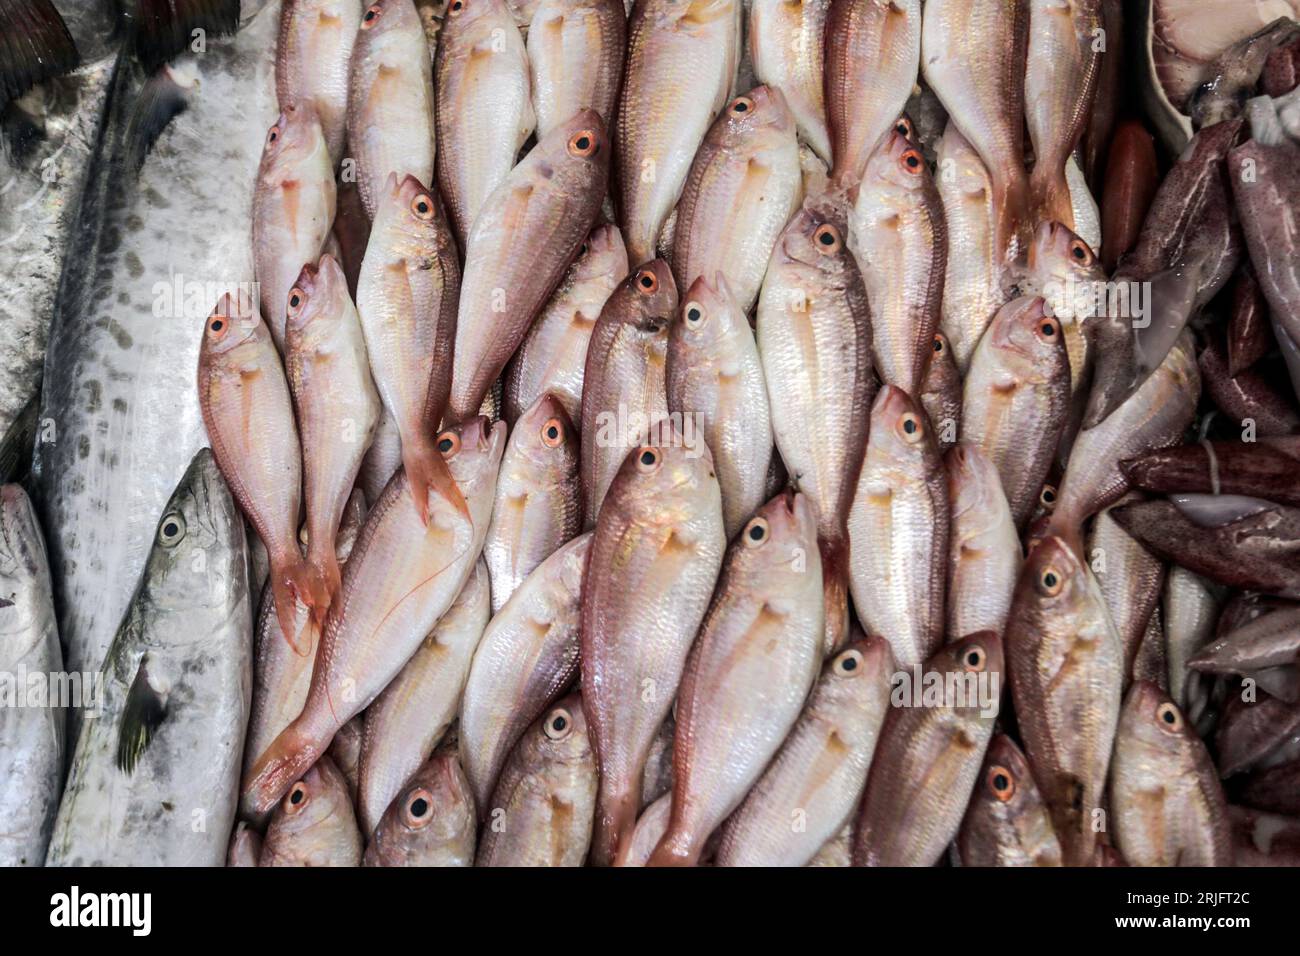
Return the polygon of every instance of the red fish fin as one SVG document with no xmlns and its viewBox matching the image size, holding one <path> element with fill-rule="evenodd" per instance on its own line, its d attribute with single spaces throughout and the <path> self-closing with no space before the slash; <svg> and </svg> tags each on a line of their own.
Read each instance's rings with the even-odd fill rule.
<svg viewBox="0 0 1300 956">
<path fill-rule="evenodd" d="M 431 489 L 451 504 L 465 518 L 470 519 L 468 506 L 443 457 L 434 445 L 430 444 L 409 449 L 405 444 L 403 448 L 404 464 L 412 497 L 423 523 L 427 525 L 429 512 L 428 496 Z"/>
<path fill-rule="evenodd" d="M 318 610 L 316 603 L 322 592 L 315 569 L 301 557 L 291 557 L 289 562 L 273 565 L 271 581 L 277 616 L 282 633 L 296 653 L 303 656 L 309 650 L 312 627 L 323 619 L 324 610 Z M 297 623 L 297 607 L 299 603 L 310 612 L 308 622 L 300 629 Z"/>
<path fill-rule="evenodd" d="M 1031 179 L 1031 191 L 1034 201 L 1034 210 L 1033 219 L 1035 223 L 1058 221 L 1072 230 L 1076 229 L 1072 198 L 1064 167 L 1050 170 L 1036 166 Z"/>
<path fill-rule="evenodd" d="M 255 818 L 270 812 L 281 797 L 316 761 L 324 750 L 320 741 L 313 739 L 298 729 L 296 721 L 280 733 L 257 760 L 245 781 L 241 803 L 245 814 Z"/>
</svg>

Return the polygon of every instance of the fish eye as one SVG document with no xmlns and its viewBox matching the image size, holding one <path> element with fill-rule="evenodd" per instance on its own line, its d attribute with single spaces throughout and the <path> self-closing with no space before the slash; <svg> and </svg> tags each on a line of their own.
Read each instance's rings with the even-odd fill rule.
<svg viewBox="0 0 1300 956">
<path fill-rule="evenodd" d="M 593 130 L 583 130 L 573 134 L 568 143 L 568 150 L 570 154 L 579 157 L 588 157 L 596 155 L 599 150 L 599 143 Z"/>
<path fill-rule="evenodd" d="M 560 419 L 556 418 L 550 418 L 544 424 L 541 431 L 541 435 L 542 441 L 545 446 L 553 448 L 558 447 L 563 444 L 564 432 Z"/>
<path fill-rule="evenodd" d="M 1041 490 L 1039 500 L 1044 507 L 1049 509 L 1054 508 L 1057 498 L 1057 490 L 1052 484 L 1045 484 Z"/>
<path fill-rule="evenodd" d="M 225 317 L 217 315 L 212 317 L 209 323 L 208 328 L 213 338 L 220 339 L 224 334 L 228 324 Z"/>
<path fill-rule="evenodd" d="M 460 450 L 461 444 L 460 437 L 453 431 L 448 430 L 440 434 L 437 439 L 437 447 L 439 451 L 446 458 L 452 457 Z"/>
<path fill-rule="evenodd" d="M 1093 254 L 1085 242 L 1080 239 L 1075 239 L 1070 243 L 1069 252 L 1072 258 L 1077 261 L 1085 264 L 1089 264 L 1093 258 Z"/>
<path fill-rule="evenodd" d="M 426 826 L 432 817 L 433 796 L 426 788 L 418 788 L 409 794 L 404 810 L 404 819 L 407 826 L 416 829 Z"/>
<path fill-rule="evenodd" d="M 452 0 L 452 2 L 449 6 L 449 11 L 453 16 L 458 15 L 465 9 L 465 0 Z"/>
<path fill-rule="evenodd" d="M 1002 802 L 1007 802 L 1014 796 L 1016 788 L 1014 775 L 1007 768 L 996 765 L 989 768 L 986 778 L 988 788 L 995 798 Z"/>
<path fill-rule="evenodd" d="M 370 29 L 382 14 L 383 8 L 381 4 L 377 3 L 368 7 L 363 15 L 362 20 L 361 29 Z M 455 2 L 461 2 L 461 0 L 455 0 Z"/>
<path fill-rule="evenodd" d="M 306 300 L 305 294 L 299 287 L 294 287 L 290 292 L 287 303 L 287 311 L 289 315 L 295 315 L 299 313 Z"/>
<path fill-rule="evenodd" d="M 656 292 L 659 287 L 659 281 L 653 270 L 647 268 L 639 271 L 636 277 L 635 283 L 637 288 L 644 294 L 650 295 Z"/>
<path fill-rule="evenodd" d="M 945 346 L 945 340 L 941 334 L 936 334 L 934 338 L 933 347 L 933 351 L 936 353 L 943 353 Z"/>
<path fill-rule="evenodd" d="M 1156 709 L 1156 718 L 1161 727 L 1168 732 L 1176 733 L 1181 731 L 1184 724 L 1182 715 L 1178 707 L 1170 701 L 1164 701 Z"/>
<path fill-rule="evenodd" d="M 688 325 L 697 328 L 701 326 L 705 318 L 705 312 L 702 306 L 698 302 L 692 301 L 687 303 L 684 309 L 684 315 Z"/>
<path fill-rule="evenodd" d="M 903 153 L 900 159 L 901 166 L 908 172 L 914 174 L 920 173 L 924 166 L 924 161 L 919 151 L 915 149 L 909 149 Z"/>
<path fill-rule="evenodd" d="M 178 510 L 166 514 L 160 523 L 158 533 L 158 541 L 165 548 L 174 548 L 186 535 L 186 523 L 182 514 Z"/>
<path fill-rule="evenodd" d="M 985 650 L 979 644 L 972 644 L 962 652 L 962 662 L 968 672 L 978 673 L 984 670 L 987 658 Z"/>
<path fill-rule="evenodd" d="M 578 253 L 578 257 L 580 258 L 588 254 L 589 248 L 589 242 L 584 241 L 579 249 Z"/>
<path fill-rule="evenodd" d="M 435 208 L 432 198 L 427 194 L 421 193 L 413 198 L 410 208 L 415 216 L 422 221 L 430 221 L 434 218 Z"/>
<path fill-rule="evenodd" d="M 754 104 L 753 100 L 746 96 L 740 96 L 733 100 L 729 107 L 730 112 L 736 115 L 743 115 L 750 112 L 754 109 Z"/>
<path fill-rule="evenodd" d="M 268 146 L 277 142 L 281 134 L 281 128 L 278 123 L 269 128 L 266 141 Z"/>
<path fill-rule="evenodd" d="M 854 676 L 861 671 L 863 663 L 863 657 L 860 651 L 853 649 L 842 652 L 834 661 L 832 667 L 834 673 L 840 676 Z"/>
<path fill-rule="evenodd" d="M 285 813 L 290 815 L 298 813 L 305 809 L 309 801 L 310 793 L 305 780 L 298 780 L 290 789 L 284 798 L 282 806 Z"/>
<path fill-rule="evenodd" d="M 1056 337 L 1061 329 L 1059 323 L 1056 319 L 1049 317 L 1045 317 L 1038 323 L 1038 331 L 1041 337 L 1045 339 L 1052 339 Z"/>
<path fill-rule="evenodd" d="M 906 441 L 911 444 L 918 442 L 924 437 L 924 428 L 918 415 L 912 412 L 907 412 L 900 419 L 901 428 Z"/>
<path fill-rule="evenodd" d="M 573 720 L 571 715 L 565 708 L 557 707 L 547 716 L 543 726 L 546 736 L 552 740 L 559 741 L 567 737 L 572 731 Z"/>
<path fill-rule="evenodd" d="M 841 237 L 837 228 L 829 223 L 822 223 L 815 231 L 813 235 L 814 242 L 819 251 L 825 254 L 831 254 L 837 252 L 841 246 Z"/>
<path fill-rule="evenodd" d="M 746 547 L 752 549 L 760 547 L 767 542 L 770 536 L 770 529 L 768 521 L 760 516 L 752 519 L 746 526 L 743 533 L 743 540 Z"/>
<path fill-rule="evenodd" d="M 662 460 L 661 452 L 656 447 L 644 446 L 636 452 L 637 470 L 644 474 L 649 474 L 657 470 Z"/>
<path fill-rule="evenodd" d="M 1039 580 L 1040 590 L 1048 596 L 1055 596 L 1059 594 L 1063 587 L 1063 577 L 1055 568 L 1050 566 L 1042 571 Z"/>
<path fill-rule="evenodd" d="M 913 133 L 913 128 L 910 119 L 904 116 L 899 118 L 894 128 L 899 135 L 910 140 Z"/>
</svg>

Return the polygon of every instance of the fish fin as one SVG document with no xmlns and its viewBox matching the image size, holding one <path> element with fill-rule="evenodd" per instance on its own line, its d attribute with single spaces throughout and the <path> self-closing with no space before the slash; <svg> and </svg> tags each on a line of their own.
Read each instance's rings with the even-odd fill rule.
<svg viewBox="0 0 1300 956">
<path fill-rule="evenodd" d="M 317 584 L 318 576 L 310 565 L 299 557 L 295 557 L 287 564 L 273 563 L 271 571 L 271 581 L 277 616 L 282 634 L 296 653 L 303 657 L 310 649 L 312 627 L 323 619 L 324 611 L 318 612 L 314 602 L 320 590 Z M 296 604 L 300 604 L 310 612 L 309 620 L 300 631 L 296 625 Z"/>
<path fill-rule="evenodd" d="M 1020 174 L 1012 177 L 1010 181 L 997 181 L 993 182 L 996 246 L 999 262 L 1004 264 L 1020 252 L 1020 237 L 1027 224 L 1029 201 L 1028 179 L 1020 169 Z"/>
<path fill-rule="evenodd" d="M 1073 201 L 1064 165 L 1052 170 L 1036 165 L 1031 176 L 1031 193 L 1034 204 L 1033 221 L 1037 223 L 1046 222 L 1059 222 L 1074 232 L 1076 227 L 1074 214 Z"/>
<path fill-rule="evenodd" d="M 257 818 L 270 812 L 281 797 L 316 761 L 325 750 L 319 742 L 301 731 L 295 721 L 277 736 L 255 763 L 244 784 L 241 800 L 242 811 L 245 816 Z"/>
<path fill-rule="evenodd" d="M 693 867 L 698 865 L 700 848 L 690 834 L 681 829 L 670 826 L 651 854 L 646 863 L 647 867 Z M 620 863 L 630 848 L 631 841 L 624 842 L 626 849 L 620 848 Z"/>
<path fill-rule="evenodd" d="M 622 794 L 611 794 L 603 792 L 603 787 L 599 797 L 592 841 L 591 860 L 594 865 L 601 866 L 616 865 L 627 857 L 635 824 L 638 805 L 638 794 L 630 791 Z M 635 775 L 639 785 L 641 774 Z"/>
<path fill-rule="evenodd" d="M 848 642 L 849 633 L 847 550 L 844 541 L 834 542 L 819 538 L 819 550 L 821 556 L 825 613 L 823 651 L 829 657 Z"/>
<path fill-rule="evenodd" d="M 125 148 L 130 170 L 138 170 L 161 134 L 173 119 L 188 109 L 190 92 L 193 88 L 192 80 L 180 73 L 165 67 L 144 82 L 132 106 L 127 125 Z"/>
<path fill-rule="evenodd" d="M 315 570 L 316 582 L 319 589 L 317 600 L 326 609 L 333 606 L 341 591 L 341 572 L 339 562 L 331 543 L 330 547 L 312 563 Z"/>
<path fill-rule="evenodd" d="M 151 685 L 148 672 L 148 655 L 142 658 L 127 695 L 119 731 L 116 761 L 118 768 L 128 775 L 132 774 L 140 758 L 167 714 L 166 696 Z"/>
<path fill-rule="evenodd" d="M 238 29 L 240 20 L 240 0 L 139 0 L 133 28 L 132 47 L 136 57 L 147 72 L 153 72 L 164 63 L 181 53 L 191 49 L 197 30 L 211 36 L 231 35 Z"/>
<path fill-rule="evenodd" d="M 22 96 L 34 86 L 52 77 L 68 72 L 77 66 L 80 58 L 71 34 L 51 0 L 11 0 L 3 4 L 5 17 L 4 29 L 0 34 L 0 105 Z"/>
<path fill-rule="evenodd" d="M 24 480 L 30 472 L 39 424 L 40 392 L 38 388 L 0 441 L 0 483 L 12 483 Z"/>
<path fill-rule="evenodd" d="M 412 498 L 423 523 L 427 526 L 429 518 L 428 498 L 430 490 L 434 491 L 451 504 L 465 518 L 472 521 L 467 504 L 442 455 L 434 444 L 413 442 L 403 444 L 404 465 Z"/>
</svg>

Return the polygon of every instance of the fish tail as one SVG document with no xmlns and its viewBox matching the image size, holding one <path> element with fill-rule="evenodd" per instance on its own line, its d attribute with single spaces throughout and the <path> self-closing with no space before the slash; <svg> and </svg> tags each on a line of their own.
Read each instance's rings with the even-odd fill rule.
<svg viewBox="0 0 1300 956">
<path fill-rule="evenodd" d="M 291 556 L 287 562 L 275 562 L 272 568 L 272 591 L 278 620 L 283 635 L 295 652 L 304 656 L 310 647 L 311 629 L 323 619 L 324 610 L 318 611 L 316 603 L 320 593 L 317 574 L 312 566 L 299 556 Z M 297 608 L 300 604 L 311 612 L 308 622 L 299 630 Z"/>
<path fill-rule="evenodd" d="M 308 554 L 313 573 L 313 583 L 316 589 L 314 596 L 314 607 L 325 609 L 320 614 L 318 620 L 323 620 L 326 611 L 335 604 L 341 591 L 341 571 L 335 550 L 335 542 L 330 538 L 321 537 L 323 542 L 317 555 Z"/>
<path fill-rule="evenodd" d="M 295 721 L 276 737 L 254 764 L 244 784 L 241 802 L 243 814 L 251 818 L 258 818 L 270 812 L 281 797 L 319 758 L 324 749 L 320 741 L 303 732 Z"/>
<path fill-rule="evenodd" d="M 627 856 L 635 823 L 638 803 L 636 793 L 629 791 L 614 794 L 604 793 L 602 787 L 593 834 L 591 857 L 592 865 L 603 866 L 616 865 Z"/>
<path fill-rule="evenodd" d="M 698 843 L 686 829 L 675 825 L 670 826 L 648 859 L 646 865 L 650 867 L 693 867 L 698 865 L 700 850 Z"/>
<path fill-rule="evenodd" d="M 1030 192 L 1033 199 L 1034 213 L 1033 218 L 1036 223 L 1047 222 L 1059 222 L 1073 231 L 1076 227 L 1072 199 L 1064 165 L 1043 163 L 1035 166 L 1030 181 Z"/>
<path fill-rule="evenodd" d="M 427 526 L 429 513 L 428 497 L 431 490 L 447 501 L 467 520 L 471 520 L 468 507 L 463 495 L 450 472 L 444 459 L 433 443 L 408 443 L 417 447 L 403 446 L 404 464 L 412 497 L 423 523 Z"/>
<path fill-rule="evenodd" d="M 75 44 L 65 24 L 51 0 L 20 0 L 16 3 L 6 5 L 6 21 L 0 40 L 0 107 L 21 96 L 33 86 L 77 67 L 79 56 Z"/>
<path fill-rule="evenodd" d="M 194 30 L 201 30 L 210 36 L 234 34 L 240 25 L 240 0 L 140 0 L 132 26 L 134 53 L 146 70 L 151 72 L 168 60 L 189 48 Z"/>
<path fill-rule="evenodd" d="M 829 656 L 848 643 L 849 630 L 847 545 L 843 539 L 831 540 L 819 538 L 819 550 L 821 556 L 825 613 L 824 626 L 824 653 Z"/>
<path fill-rule="evenodd" d="M 1001 262 L 1006 262 L 1020 251 L 1020 238 L 1028 225 L 1029 197 L 1029 182 L 1022 169 L 1016 169 L 995 177 L 993 182 L 994 202 L 996 221 L 996 246 Z"/>
</svg>

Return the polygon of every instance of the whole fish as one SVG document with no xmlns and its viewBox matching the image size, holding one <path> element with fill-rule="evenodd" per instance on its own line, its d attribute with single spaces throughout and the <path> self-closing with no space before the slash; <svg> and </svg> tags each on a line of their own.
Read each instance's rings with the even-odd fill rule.
<svg viewBox="0 0 1300 956">
<path fill-rule="evenodd" d="M 724 825 L 716 859 L 718 866 L 804 866 L 812 861 L 822 847 L 847 825 L 860 797 L 882 725 L 889 708 L 892 657 L 887 641 L 877 637 L 856 640 L 826 664 L 798 721 L 746 799 Z"/>
<path fill-rule="evenodd" d="M 780 90 L 760 85 L 733 100 L 715 120 L 695 156 L 677 206 L 671 262 L 678 289 L 687 290 L 698 277 L 712 281 L 718 272 L 724 275 L 742 312 L 747 314 L 756 302 L 773 246 L 802 199 L 802 178 L 794 119 Z"/>
<path fill-rule="evenodd" d="M 1062 864 L 1061 847 L 1045 804 L 1036 786 L 1025 756 L 1009 737 L 998 733 L 989 745 L 980 778 L 966 811 L 956 843 L 961 865 L 971 867 L 1058 866 Z"/>
<path fill-rule="evenodd" d="M 430 488 L 465 512 L 465 505 L 433 440 L 447 406 L 451 379 L 452 348 L 458 331 L 457 312 L 462 282 L 454 239 L 435 194 L 414 177 L 390 174 L 375 199 L 372 230 L 358 280 L 356 302 L 370 365 L 378 391 L 400 434 L 402 460 L 421 520 L 428 516 Z"/>
<path fill-rule="evenodd" d="M 987 330 L 971 360 L 964 387 L 961 440 L 978 446 L 997 469 L 1017 527 L 1025 526 L 1052 464 L 1070 409 L 1070 366 L 1061 322 L 1048 314 L 1042 297 L 1020 297 L 1003 306 Z"/>
<path fill-rule="evenodd" d="M 303 456 L 308 561 L 322 580 L 333 602 L 341 586 L 336 540 L 360 467 L 377 426 L 381 405 L 371 377 L 361 322 L 348 292 L 344 272 L 332 255 L 322 255 L 319 266 L 305 265 L 290 292 L 285 344 L 285 368 L 296 412 Z"/>
<path fill-rule="evenodd" d="M 543 560 L 582 531 L 582 508 L 579 466 L 578 436 L 561 403 L 547 392 L 519 418 L 509 436 L 499 474 L 492 517 L 484 546 L 484 556 L 491 578 L 491 613 L 498 613 L 511 595 Z"/>
<path fill-rule="evenodd" d="M 847 523 L 850 543 L 850 584 L 857 613 L 867 631 L 887 638 L 900 667 L 909 668 L 926 660 L 943 641 L 946 585 L 950 556 L 950 506 L 947 477 L 932 431 L 919 407 L 902 390 L 886 384 L 872 406 L 870 436 Z"/>
<path fill-rule="evenodd" d="M 622 0 L 540 0 L 528 29 L 526 46 L 537 132 L 539 138 L 582 109 L 591 108 L 597 112 L 607 127 L 612 123 L 622 77 L 626 37 L 626 13 Z"/>
<path fill-rule="evenodd" d="M 573 261 L 599 213 L 607 182 L 610 148 L 603 123 L 594 111 L 586 108 L 547 133 L 487 198 L 466 239 L 464 276 L 459 311 L 448 414 L 454 422 L 476 416 L 483 401 Z"/>
<path fill-rule="evenodd" d="M 1120 463 L 1122 470 L 1130 484 L 1159 493 L 1182 492 L 1235 495 L 1263 498 L 1283 505 L 1300 506 L 1300 492 L 1294 480 L 1300 461 L 1300 437 L 1262 438 L 1256 442 L 1216 441 L 1162 448 Z"/>
<path fill-rule="evenodd" d="M 58 639 L 45 547 L 32 505 L 20 485 L 0 485 L 0 670 L 8 679 L 7 703 L 0 707 L 0 769 L 7 783 L 0 797 L 0 866 L 42 866 L 55 819 L 63 777 L 65 744 L 64 707 L 51 697 L 17 706 L 11 695 L 21 687 L 27 694 L 35 681 L 54 691 L 63 672 L 62 654 Z"/>
<path fill-rule="evenodd" d="M 614 130 L 614 190 L 629 261 L 638 263 L 653 259 L 665 224 L 685 184 L 693 160 L 713 120 L 730 95 L 740 53 L 740 0 L 635 0 L 628 23 L 627 55 Z"/>
<path fill-rule="evenodd" d="M 995 246 L 996 221 L 991 179 L 983 161 L 950 120 L 938 145 L 936 187 L 943 205 L 943 215 L 948 242 L 939 326 L 951 344 L 959 370 L 965 374 L 977 345 L 998 310 L 1005 302 L 1002 286 L 1003 267 Z"/>
<path fill-rule="evenodd" d="M 1095 576 L 1123 649 L 1125 687 L 1133 674 L 1135 661 L 1149 625 L 1159 608 L 1166 570 L 1162 561 L 1148 551 L 1111 518 L 1109 510 L 1104 510 L 1095 517 L 1088 540 L 1086 557 Z"/>
<path fill-rule="evenodd" d="M 673 704 L 689 652 L 706 611 L 725 548 L 720 492 L 708 448 L 689 449 L 675 443 L 635 448 L 619 468 L 598 519 L 583 581 L 580 656 L 581 675 L 600 780 L 592 862 L 605 866 L 625 857 L 639 804 L 643 771 L 651 743 Z"/>
<path fill-rule="evenodd" d="M 362 6 L 349 0 L 282 0 L 276 64 L 277 96 L 282 108 L 292 104 L 311 105 L 320 121 L 331 162 L 336 168 L 343 159 L 352 54 L 362 20 Z"/>
<path fill-rule="evenodd" d="M 582 579 L 592 535 L 583 534 L 548 557 L 529 575 L 490 622 L 475 653 L 460 705 L 459 735 L 466 774 L 478 804 L 484 807 L 508 754 L 525 728 L 570 685 L 578 670 Z"/>
<path fill-rule="evenodd" d="M 783 0 L 751 0 L 746 34 L 750 56 L 757 81 L 782 92 L 795 119 L 799 136 L 824 162 L 832 160 L 830 136 L 828 132 L 824 88 L 824 40 L 831 0 L 805 0 L 796 4 Z"/>
<path fill-rule="evenodd" d="M 468 867 L 473 865 L 477 831 L 474 799 L 464 773 L 454 752 L 440 752 L 431 757 L 410 779 L 385 812 L 374 832 L 364 854 L 364 865 L 391 867 L 422 866 Z"/>
<path fill-rule="evenodd" d="M 939 98 L 955 126 L 980 156 L 992 182 L 996 254 L 1004 263 L 1020 231 L 1028 224 L 1029 184 L 1023 158 L 1025 79 L 1029 25 L 1029 0 L 994 0 L 977 4 L 967 0 L 934 0 L 926 4 L 921 37 L 921 66 L 925 81 Z"/>
<path fill-rule="evenodd" d="M 301 453 L 289 387 L 270 331 L 252 300 L 225 296 L 207 322 L 198 363 L 198 387 L 201 412 L 215 458 L 235 498 L 269 552 L 271 580 L 282 634 L 301 652 L 309 638 L 294 630 L 296 602 L 306 605 L 318 623 L 330 605 L 329 592 L 320 571 L 304 560 L 298 539 L 302 478 Z"/>
<path fill-rule="evenodd" d="M 883 383 L 894 385 L 913 396 L 917 396 L 939 323 L 947 247 L 943 206 L 923 155 L 900 132 L 890 131 L 867 161 L 849 222 L 849 244 L 861 270 L 872 312 L 872 340 L 874 365 Z"/>
<path fill-rule="evenodd" d="M 211 452 L 204 448 L 194 458 L 156 524 L 154 544 L 131 603 L 108 652 L 94 711 L 82 724 L 46 860 L 47 865 L 220 866 L 224 861 L 235 816 L 243 739 L 249 708 L 252 626 L 244 523 Z"/>
<path fill-rule="evenodd" d="M 1029 183 L 1038 218 L 1057 221 L 1073 229 L 1075 224 L 1065 166 L 1079 144 L 1087 126 L 1100 74 L 1101 56 L 1097 41 L 1105 42 L 1100 0 L 1030 0 L 1024 99 L 1025 116 L 1035 159 Z"/>
<path fill-rule="evenodd" d="M 269 326 L 277 348 L 284 353 L 286 313 L 294 308 L 290 292 L 304 265 L 315 265 L 333 224 L 336 202 L 334 170 L 320 123 L 312 104 L 284 105 L 276 122 L 267 133 L 253 201 L 252 218 L 252 239 L 256 280 L 259 285 L 260 309 Z"/>
<path fill-rule="evenodd" d="M 590 846 L 597 798 L 597 771 L 582 697 L 575 693 L 563 699 L 528 728 L 513 751 L 487 805 L 485 821 L 475 866 L 583 866 Z"/>
<path fill-rule="evenodd" d="M 903 701 L 890 709 L 880 733 L 855 828 L 852 862 L 857 866 L 934 866 L 958 833 L 969 797 L 974 790 L 997 715 L 1003 672 L 1002 642 L 995 632 L 981 632 L 944 646 L 921 666 L 953 690 L 924 705 L 921 686 L 913 687 L 911 695 L 895 690 Z"/>
<path fill-rule="evenodd" d="M 758 306 L 756 334 L 770 405 L 775 443 L 793 484 L 808 497 L 817 517 L 826 600 L 827 651 L 848 640 L 848 533 L 845 524 L 866 444 L 870 410 L 876 386 L 871 357 L 872 325 L 867 296 L 858 267 L 845 242 L 845 208 L 824 197 L 806 200 L 802 209 L 791 219 L 772 253 Z"/>
<path fill-rule="evenodd" d="M 712 454 L 722 492 L 725 531 L 730 540 L 766 499 L 766 482 L 773 451 L 771 416 L 760 356 L 749 321 L 721 271 L 711 279 L 700 276 L 690 286 L 669 333 L 666 378 L 667 403 L 670 413 L 697 418 L 703 439 Z"/>
<path fill-rule="evenodd" d="M 761 508 L 732 541 L 709 609 L 687 663 L 678 694 L 673 764 L 674 772 L 672 812 L 667 831 L 649 860 L 649 865 L 696 865 L 707 839 L 745 797 L 798 719 L 821 663 L 824 634 L 824 608 L 814 515 L 805 496 L 787 490 Z"/>
<path fill-rule="evenodd" d="M 363 841 L 344 776 L 328 756 L 322 756 L 288 791 L 271 817 L 258 865 L 265 867 L 355 867 L 361 864 Z"/>
<path fill-rule="evenodd" d="M 358 766 L 358 818 L 364 834 L 373 834 L 382 816 L 407 781 L 429 757 L 455 719 L 473 655 L 490 617 L 488 573 L 480 560 L 454 602 L 398 674 L 366 710 Z"/>
<path fill-rule="evenodd" d="M 1203 744 L 1177 707 L 1158 687 L 1146 681 L 1135 681 L 1125 700 L 1116 739 L 1111 775 L 1111 814 L 1116 845 L 1132 866 L 1232 866 L 1232 843 L 1226 801 L 1215 768 Z"/>
<path fill-rule="evenodd" d="M 249 215 L 264 134 L 275 118 L 274 51 L 278 13 L 273 4 L 263 7 L 230 39 L 208 35 L 207 52 L 154 77 L 168 96 L 187 98 L 188 108 L 166 124 L 133 184 L 123 182 L 122 170 L 142 151 L 138 94 L 145 79 L 125 61 L 117 76 L 118 92 L 107 101 L 97 158 L 87 171 L 80 216 L 52 322 L 39 416 L 51 441 L 37 445 L 32 493 L 45 530 L 66 667 L 70 672 L 97 671 L 125 612 L 152 546 L 157 520 L 195 454 L 207 443 L 193 379 L 205 325 L 221 294 L 253 279 Z M 176 84 L 187 75 L 188 92 Z"/>
<path fill-rule="evenodd" d="M 243 800 L 246 814 L 264 813 L 286 792 L 293 781 L 324 752 L 339 728 L 373 701 L 403 667 L 456 598 L 473 570 L 481 549 L 505 438 L 503 425 L 492 427 L 482 417 L 442 433 L 437 444 L 470 509 L 468 517 L 440 498 L 435 500 L 427 526 L 421 521 L 404 471 L 396 476 L 369 513 L 355 549 L 344 569 L 342 598 L 325 623 L 307 700 L 301 713 L 276 739 L 245 776 Z"/>
<path fill-rule="evenodd" d="M 946 596 L 947 600 L 946 633 L 951 637 L 987 630 L 1003 633 L 1021 560 L 1019 537 L 996 469 L 978 445 L 961 443 L 948 451 L 945 457 L 951 517 L 951 531 Z"/>
<path fill-rule="evenodd" d="M 868 160 L 880 139 L 902 113 L 919 75 L 922 38 L 922 3 L 918 0 L 831 0 L 826 16 L 825 35 L 825 98 L 833 182 L 847 190 L 862 179 Z"/>
<path fill-rule="evenodd" d="M 1096 817 L 1103 811 L 1102 800 L 1119 714 L 1124 678 L 1124 650 L 1093 572 L 1062 539 L 1049 536 L 1035 545 L 1025 561 L 1015 589 L 1006 636 L 1007 665 L 1020 732 L 1034 778 L 1052 816 L 1066 866 L 1086 865 L 1094 856 L 1097 837 Z"/>
<path fill-rule="evenodd" d="M 601 224 L 593 229 L 580 249 L 576 260 L 528 332 L 507 369 L 505 379 L 505 418 L 512 423 L 547 392 L 561 402 L 572 423 L 580 429 L 584 371 L 589 341 L 596 322 L 607 299 L 629 271 L 626 251 L 617 225 Z"/>
<path fill-rule="evenodd" d="M 225 865 L 229 867 L 256 867 L 262 852 L 262 835 L 242 820 L 236 822 L 231 838 Z"/>
<path fill-rule="evenodd" d="M 605 302 L 590 337 L 583 376 L 581 419 L 581 472 L 586 529 L 593 528 L 611 482 L 632 447 L 644 440 L 660 421 L 668 418 L 666 371 L 669 328 L 678 307 L 678 292 L 668 265 L 660 259 L 646 263 L 624 279 Z"/>
<path fill-rule="evenodd" d="M 509 175 L 517 154 L 536 126 L 524 40 L 503 0 L 464 0 L 449 5 L 438 42 L 434 73 L 437 137 L 440 147 L 436 160 L 438 184 L 459 240 L 465 244 L 483 203 Z M 567 121 L 574 110 L 557 119 Z"/>
<path fill-rule="evenodd" d="M 402 183 L 409 175 L 422 183 L 433 183 L 436 148 L 432 63 L 424 28 L 412 0 L 374 0 L 363 12 L 352 52 L 346 116 L 347 148 L 354 162 L 352 170 L 367 219 L 375 220 L 390 174 Z"/>
</svg>

